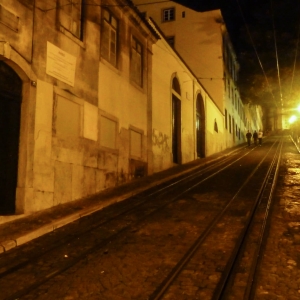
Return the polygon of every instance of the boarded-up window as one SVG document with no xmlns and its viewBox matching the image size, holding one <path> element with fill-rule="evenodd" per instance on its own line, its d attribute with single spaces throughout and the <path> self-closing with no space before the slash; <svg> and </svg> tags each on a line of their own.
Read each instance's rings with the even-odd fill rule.
<svg viewBox="0 0 300 300">
<path fill-rule="evenodd" d="M 1 5 L 0 6 L 0 22 L 15 31 L 18 31 L 19 19 L 20 18 L 16 16 Z"/>
<path fill-rule="evenodd" d="M 59 95 L 57 100 L 56 119 L 56 134 L 62 136 L 69 136 L 76 137 L 80 136 L 80 105 L 67 99 L 60 96 Z"/>
<path fill-rule="evenodd" d="M 132 80 L 140 86 L 142 86 L 142 46 L 133 36 L 132 41 L 131 61 L 131 76 Z"/>
<path fill-rule="evenodd" d="M 101 118 L 100 133 L 100 145 L 108 148 L 115 149 L 116 147 L 116 134 L 117 124 L 116 122 L 112 120 L 102 116 Z"/>
<path fill-rule="evenodd" d="M 130 130 L 130 153 L 132 156 L 141 157 L 142 155 L 142 134 L 133 130 Z"/>
<path fill-rule="evenodd" d="M 82 0 L 60 0 L 59 12 L 60 22 L 61 25 L 75 36 L 80 39 L 82 39 Z"/>
<path fill-rule="evenodd" d="M 118 65 L 117 64 L 117 34 L 118 24 L 117 20 L 109 11 L 104 9 L 103 12 L 102 32 L 101 39 L 101 56 L 106 60 L 112 64 L 114 66 Z"/>
<path fill-rule="evenodd" d="M 95 106 L 86 102 L 84 104 L 83 132 L 84 137 L 92 140 L 97 141 L 98 135 L 98 107 Z"/>
</svg>

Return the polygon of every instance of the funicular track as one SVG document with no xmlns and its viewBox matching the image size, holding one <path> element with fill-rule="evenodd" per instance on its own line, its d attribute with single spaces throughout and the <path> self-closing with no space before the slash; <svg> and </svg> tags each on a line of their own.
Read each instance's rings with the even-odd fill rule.
<svg viewBox="0 0 300 300">
<path fill-rule="evenodd" d="M 205 263 L 205 253 L 211 249 L 206 249 L 207 241 L 211 241 L 210 245 L 213 245 L 213 241 L 218 239 L 220 232 L 218 232 L 218 225 L 226 223 L 225 219 L 231 219 L 230 216 L 237 206 L 236 200 L 244 202 L 246 198 L 244 192 L 248 193 L 253 180 L 264 161 L 269 159 L 268 168 L 261 181 L 261 185 L 256 193 L 255 201 L 247 203 L 247 207 L 240 208 L 245 219 L 238 221 L 229 228 L 237 227 L 237 229 L 230 247 L 229 255 L 225 255 L 226 259 L 222 265 L 219 264 L 219 275 L 215 286 L 213 286 L 207 294 L 195 293 L 195 299 L 211 299 L 215 300 L 224 299 L 254 299 L 256 286 L 255 275 L 259 265 L 264 244 L 266 240 L 267 236 L 268 219 L 274 190 L 276 184 L 281 157 L 282 145 L 282 141 L 273 145 L 258 165 L 252 172 L 238 191 L 195 242 L 162 283 L 151 296 L 149 300 L 168 299 L 181 299 L 180 295 L 189 294 L 184 288 L 181 283 L 185 281 L 187 272 L 189 281 L 197 280 L 197 276 L 194 276 L 189 272 L 191 264 L 200 266 Z M 222 234 L 226 233 L 226 230 L 220 233 Z M 254 180 L 254 185 L 258 181 Z"/>
<path fill-rule="evenodd" d="M 272 204 L 273 195 L 276 185 L 282 153 L 282 143 L 281 141 L 277 148 L 277 149 L 266 176 L 263 182 L 259 193 L 256 199 L 253 209 L 244 229 L 241 233 L 235 248 L 221 279 L 219 282 L 213 297 L 213 299 L 254 299 L 257 282 L 256 281 L 256 273 L 259 268 L 262 256 L 268 233 L 268 229 L 270 224 L 270 212 Z"/>
<path fill-rule="evenodd" d="M 13 293 L 8 291 L 1 293 L 0 299 L 14 299 L 21 298 L 56 276 L 64 272 L 92 253 L 100 249 L 104 249 L 111 242 L 157 213 L 165 209 L 170 203 L 175 202 L 187 193 L 200 186 L 204 183 L 251 153 L 252 149 L 240 148 L 240 149 L 223 158 L 200 167 L 192 172 L 141 194 L 121 204 L 119 212 L 99 217 L 95 214 L 86 218 L 86 222 L 90 222 L 91 226 L 86 229 L 79 230 L 75 233 L 64 235 L 63 239 L 59 238 L 52 242 L 51 246 L 44 250 L 34 251 L 24 251 L 25 255 L 21 262 L 12 262 L 15 256 L 10 257 L 9 252 L 6 257 L 0 261 L 0 290 L 3 291 L 7 281 L 20 277 L 24 281 Z M 67 261 L 61 256 L 67 246 L 69 250 L 71 244 L 74 251 L 69 256 Z M 163 290 L 161 285 L 153 294 L 150 299 L 160 299 L 164 293 L 158 291 Z M 205 229 L 198 239 L 203 240 L 208 234 L 209 229 Z M 43 265 L 43 271 L 39 270 L 38 277 L 33 270 L 39 265 Z M 194 251 L 189 250 L 189 257 L 183 265 L 187 263 L 192 256 Z M 279 143 L 276 140 L 268 153 Z M 173 281 L 178 277 L 178 271 L 173 277 Z M 267 154 L 260 164 L 267 159 Z M 250 174 L 253 178 L 254 171 Z M 241 188 L 237 194 L 241 193 Z M 174 269 L 179 269 L 177 265 Z M 236 194 L 233 199 L 237 198 Z M 246 181 L 250 181 L 250 177 Z"/>
</svg>

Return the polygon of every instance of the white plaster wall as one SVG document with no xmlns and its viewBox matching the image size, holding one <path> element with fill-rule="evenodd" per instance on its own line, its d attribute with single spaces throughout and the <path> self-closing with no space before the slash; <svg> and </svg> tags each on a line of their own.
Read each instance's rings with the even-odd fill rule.
<svg viewBox="0 0 300 300">
<path fill-rule="evenodd" d="M 172 88 L 172 80 L 174 75 L 178 78 L 181 90 L 181 126 L 182 130 L 181 135 L 181 141 L 182 157 L 183 163 L 190 160 L 193 158 L 188 158 L 190 154 L 186 153 L 186 149 L 185 145 L 187 141 L 189 132 L 193 132 L 193 123 L 188 124 L 193 114 L 193 104 L 188 108 L 189 104 L 185 96 L 186 90 L 186 84 L 184 81 L 187 76 L 183 73 L 184 69 L 181 65 L 180 61 L 164 40 L 159 40 L 153 47 L 153 69 L 152 92 L 152 133 L 154 168 L 154 172 L 156 172 L 173 166 L 172 157 Z"/>
<path fill-rule="evenodd" d="M 172 109 L 171 83 L 173 72 L 177 70 L 174 66 L 174 60 L 167 51 L 168 51 L 167 47 L 159 40 L 156 45 L 153 45 L 153 68 L 152 72 L 153 76 L 152 83 L 152 140 L 153 162 L 153 171 L 156 172 L 170 167 L 173 165 L 172 160 L 172 118 L 171 113 Z"/>
<path fill-rule="evenodd" d="M 147 16 L 152 18 L 161 29 L 165 36 L 175 36 L 175 48 L 188 65 L 207 91 L 210 96 L 222 111 L 224 109 L 223 102 L 223 79 L 222 40 L 221 27 L 223 23 L 220 10 L 216 10 L 207 12 L 197 12 L 172 1 L 160 3 L 154 0 L 134 0 L 133 2 L 138 5 L 138 9 L 142 12 L 147 12 Z M 176 13 L 176 17 L 175 21 L 166 22 L 162 22 L 162 9 L 170 8 L 175 7 Z M 181 17 L 183 12 L 185 12 L 185 18 Z"/>
<path fill-rule="evenodd" d="M 118 118 L 120 127 L 128 128 L 129 124 L 137 127 L 143 130 L 147 131 L 147 95 L 140 89 L 129 83 L 128 77 L 124 79 L 124 74 L 122 74 L 111 66 L 107 65 L 108 63 L 101 61 L 99 69 L 99 96 L 98 107 L 102 110 Z"/>
<path fill-rule="evenodd" d="M 205 107 L 206 113 L 206 156 L 208 156 L 226 149 L 226 145 L 224 137 L 224 118 L 223 114 L 218 108 L 211 100 L 210 98 L 206 97 L 205 99 L 206 105 L 206 109 Z M 217 124 L 218 128 L 218 132 L 215 131 L 215 121 Z"/>
<path fill-rule="evenodd" d="M 153 47 L 153 79 L 152 83 L 153 87 L 153 98 L 152 103 L 153 111 L 152 115 L 153 137 L 152 135 L 154 162 L 154 171 L 159 171 L 173 165 L 172 160 L 172 131 L 171 108 L 171 79 L 175 76 L 179 79 L 181 91 L 181 135 L 182 163 L 186 163 L 196 158 L 196 147 L 195 143 L 196 139 L 195 124 L 196 98 L 199 92 L 200 92 L 204 100 L 206 125 L 206 156 L 210 155 L 225 149 L 226 145 L 223 137 L 224 131 L 224 118 L 223 114 L 215 103 L 211 99 L 201 84 L 197 80 L 195 76 L 184 61 L 180 58 L 162 37 Z M 216 120 L 218 127 L 218 133 L 214 129 L 214 120 Z"/>
</svg>

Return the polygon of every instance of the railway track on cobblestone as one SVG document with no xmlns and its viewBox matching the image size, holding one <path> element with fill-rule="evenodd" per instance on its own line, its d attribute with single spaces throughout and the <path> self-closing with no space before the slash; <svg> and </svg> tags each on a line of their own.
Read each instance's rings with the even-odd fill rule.
<svg viewBox="0 0 300 300">
<path fill-rule="evenodd" d="M 281 157 L 282 145 L 282 141 L 270 150 L 245 181 L 243 185 L 213 221 L 199 237 L 154 293 L 149 298 L 150 300 L 167 299 L 181 299 L 180 295 L 191 295 L 191 287 L 199 285 L 199 279 L 198 272 L 189 272 L 193 269 L 201 268 L 207 261 L 207 254 L 210 250 L 206 244 L 213 245 L 213 241 L 222 240 L 222 235 L 228 236 L 231 234 L 233 237 L 228 249 L 229 255 L 224 255 L 223 264 L 218 260 L 219 264 L 217 269 L 208 276 L 215 277 L 215 284 L 201 293 L 197 293 L 195 288 L 194 291 L 195 299 L 211 299 L 215 300 L 224 299 L 254 299 L 256 286 L 255 277 L 258 268 L 267 234 L 268 220 L 274 190 L 276 184 Z M 269 159 L 271 159 L 267 170 L 261 179 L 261 185 L 254 195 L 255 202 L 251 203 L 249 196 L 245 197 L 245 191 L 249 191 L 249 185 L 251 186 L 253 178 L 255 177 L 263 162 Z M 248 202 L 246 207 L 241 207 L 239 214 L 245 216 L 241 220 L 236 219 L 234 225 L 232 223 L 232 215 L 237 213 L 236 208 L 241 201 Z M 225 229 L 220 231 L 221 224 L 231 223 L 231 232 Z M 190 282 L 186 286 L 184 282 Z M 236 229 L 234 233 L 233 227 Z M 211 259 L 215 259 L 213 255 Z"/>
<path fill-rule="evenodd" d="M 267 237 L 270 218 L 270 211 L 272 204 L 273 195 L 277 180 L 282 153 L 282 143 L 280 143 L 272 161 L 259 193 L 255 201 L 255 205 L 244 229 L 241 233 L 239 240 L 228 263 L 214 294 L 213 299 L 254 299 L 257 284 L 256 280 L 257 276 L 256 272 L 259 268 L 260 263 Z"/>
<path fill-rule="evenodd" d="M 202 166 L 190 173 L 184 175 L 125 201 L 86 217 L 70 226 L 60 229 L 46 237 L 33 241 L 26 251 L 26 245 L 20 247 L 22 255 L 21 261 L 16 261 L 17 249 L 1 256 L 6 259 L 0 260 L 0 290 L 5 292 L 0 294 L 0 299 L 35 299 L 40 295 L 44 285 L 49 281 L 55 281 L 57 276 L 63 274 L 95 253 L 107 256 L 113 244 L 117 244 L 118 239 L 140 232 L 147 220 L 155 218 L 160 214 L 165 214 L 166 208 L 177 205 L 186 194 L 193 193 L 196 189 L 219 176 L 233 165 L 237 165 L 250 154 L 254 149 L 241 148 L 226 157 Z M 153 285 L 157 286 L 166 277 L 170 277 L 166 273 L 175 273 L 168 269 L 154 280 Z M 208 235 L 207 220 L 199 226 L 200 239 Z M 165 292 L 161 294 L 158 290 L 163 287 L 158 288 L 149 299 L 159 299 Z M 48 239 L 49 246 L 44 249 L 31 250 L 35 247 L 40 248 L 39 242 L 46 243 Z M 18 284 L 14 290 L 9 290 L 6 286 L 13 286 L 12 282 L 17 278 Z M 211 223 L 216 216 L 214 211 L 207 216 Z M 256 169 L 263 166 L 268 158 L 267 154 Z M 268 153 L 273 151 L 278 142 L 275 140 Z M 234 199 L 236 201 L 243 188 L 240 188 Z M 253 178 L 254 171 L 250 174 Z M 247 183 L 251 181 L 249 176 Z M 178 273 L 174 278 L 178 278 Z M 40 299 L 47 299 L 42 297 Z"/>
</svg>

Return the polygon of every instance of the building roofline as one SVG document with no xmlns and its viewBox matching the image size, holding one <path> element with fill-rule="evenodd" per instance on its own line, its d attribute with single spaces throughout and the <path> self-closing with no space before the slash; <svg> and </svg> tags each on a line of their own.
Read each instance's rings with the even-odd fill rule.
<svg viewBox="0 0 300 300">
<path fill-rule="evenodd" d="M 199 80 L 197 77 L 188 65 L 176 50 L 177 49 L 175 49 L 169 45 L 170 49 L 174 52 L 185 66 L 193 76 L 194 77 L 196 81 L 201 87 L 209 97 L 210 99 L 215 105 L 219 111 L 223 114 L 223 113 L 210 94 Z M 151 23 L 148 25 L 152 27 L 151 22 L 153 25 L 155 30 L 159 33 L 160 37 L 160 39 L 163 38 L 166 42 L 168 44 L 166 40 L 166 37 L 154 20 L 150 17 L 148 18 Z"/>
<path fill-rule="evenodd" d="M 175 2 L 198 12 L 202 12 L 214 10 L 219 9 L 221 8 L 220 1 L 221 0 L 188 0 L 190 1 L 182 0 L 176 0 L 172 2 Z"/>
<path fill-rule="evenodd" d="M 160 39 L 160 37 L 150 24 L 148 22 L 144 15 L 141 12 L 134 4 L 131 0 L 124 0 L 128 3 L 128 7 L 130 7 L 139 17 L 143 23 L 150 31 L 154 36 L 156 39 Z"/>
</svg>

